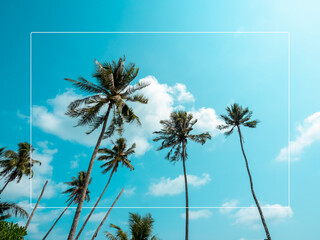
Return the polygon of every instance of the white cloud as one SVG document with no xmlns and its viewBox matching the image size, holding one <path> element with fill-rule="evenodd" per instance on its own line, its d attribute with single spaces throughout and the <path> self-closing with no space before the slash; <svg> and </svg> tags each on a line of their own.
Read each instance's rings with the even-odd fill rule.
<svg viewBox="0 0 320 240">
<path fill-rule="evenodd" d="M 229 213 L 234 210 L 234 209 L 238 204 L 239 203 L 238 200 L 233 200 L 223 203 L 221 207 L 223 207 L 219 209 L 219 211 L 221 214 L 225 214 Z"/>
<path fill-rule="evenodd" d="M 263 225 L 261 225 L 261 221 L 259 213 L 256 207 L 252 205 L 250 208 L 231 209 L 230 211 L 220 211 L 221 214 L 226 214 L 231 217 L 234 221 L 235 224 L 240 224 L 248 226 L 254 228 L 259 228 Z M 293 216 L 293 212 L 291 208 L 289 207 L 283 206 L 279 204 L 267 204 L 262 206 L 262 208 L 263 214 L 267 222 L 272 223 L 278 223 L 285 220 L 290 218 Z M 232 202 L 234 203 L 229 203 L 234 206 L 235 201 Z"/>
<path fill-rule="evenodd" d="M 202 107 L 203 108 L 197 109 L 199 110 L 194 110 L 189 113 L 192 113 L 194 117 L 194 118 L 198 119 L 197 123 L 195 124 L 195 128 L 201 131 L 209 131 L 213 137 L 220 133 L 220 131 L 216 129 L 218 125 L 222 124 L 222 122 L 218 117 L 214 109 Z"/>
<path fill-rule="evenodd" d="M 173 94 L 176 97 L 177 101 L 182 103 L 187 102 L 193 102 L 195 101 L 194 97 L 191 93 L 187 91 L 187 89 L 186 85 L 179 83 L 178 83 L 173 86 L 174 87 L 169 87 L 169 92 Z"/>
<path fill-rule="evenodd" d="M 203 219 L 207 219 L 211 217 L 212 216 L 212 212 L 208 210 L 204 209 L 203 210 L 193 211 L 189 211 L 189 219 L 192 220 Z M 186 215 L 184 212 L 181 216 L 184 218 L 186 217 Z"/>
<path fill-rule="evenodd" d="M 74 156 L 74 160 L 71 160 L 70 163 L 70 168 L 73 169 L 78 168 L 79 166 L 80 158 L 85 157 L 83 158 L 87 157 L 87 155 L 83 153 L 79 153 L 81 154 L 78 154 Z"/>
<path fill-rule="evenodd" d="M 316 112 L 310 116 L 305 119 L 302 124 L 299 124 L 297 129 L 299 134 L 298 133 L 298 137 L 295 140 L 290 142 L 290 152 L 291 160 L 298 160 L 300 159 L 300 155 L 303 151 L 305 148 L 309 146 L 315 142 L 320 140 L 320 112 Z M 279 161 L 283 161 L 287 160 L 289 150 L 287 146 L 280 151 L 280 152 L 276 159 Z"/>
<path fill-rule="evenodd" d="M 105 217 L 106 213 L 107 212 L 100 212 L 98 213 L 93 213 L 90 218 L 90 222 L 101 222 L 104 217 Z M 85 220 L 88 216 L 88 213 L 85 218 Z"/>
<path fill-rule="evenodd" d="M 166 178 L 162 177 L 158 183 L 152 183 L 149 187 L 149 194 L 154 195 L 152 196 L 176 195 L 182 193 L 184 190 L 184 175 L 180 175 L 176 178 L 172 179 L 170 178 Z M 201 178 L 197 176 L 191 175 L 187 175 L 188 185 L 189 186 L 199 187 L 204 185 L 208 183 L 211 179 L 209 174 L 204 173 Z"/>
<path fill-rule="evenodd" d="M 134 195 L 136 190 L 136 187 L 131 187 L 133 188 L 128 188 L 123 191 L 125 192 L 123 192 L 125 196 L 130 197 Z"/>
</svg>

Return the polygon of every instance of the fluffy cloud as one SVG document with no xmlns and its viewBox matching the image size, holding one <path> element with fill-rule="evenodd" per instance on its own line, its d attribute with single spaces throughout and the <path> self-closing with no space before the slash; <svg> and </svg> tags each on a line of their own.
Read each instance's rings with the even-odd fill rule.
<svg viewBox="0 0 320 240">
<path fill-rule="evenodd" d="M 168 88 L 170 93 L 171 93 L 175 96 L 176 96 L 177 101 L 182 103 L 189 102 L 193 102 L 195 101 L 194 97 L 191 93 L 187 91 L 187 89 L 185 85 L 180 83 L 178 83 L 171 87 Z"/>
<path fill-rule="evenodd" d="M 87 155 L 83 153 L 79 153 L 81 154 L 77 154 L 74 156 L 74 160 L 71 160 L 70 163 L 70 168 L 73 169 L 78 168 L 79 166 L 80 159 L 83 158 L 87 157 Z"/>
<path fill-rule="evenodd" d="M 123 191 L 125 192 L 123 192 L 125 196 L 130 197 L 134 195 L 136 190 L 136 187 L 131 187 L 133 188 L 128 188 Z"/>
<path fill-rule="evenodd" d="M 212 216 L 212 212 L 208 210 L 204 209 L 204 210 L 193 211 L 189 211 L 189 219 L 192 220 L 203 219 L 207 219 L 211 217 Z M 186 217 L 186 215 L 184 212 L 181 216 L 184 218 Z"/>
<path fill-rule="evenodd" d="M 176 195 L 182 193 L 184 190 L 184 177 L 183 175 L 179 175 L 178 177 L 173 179 L 169 178 L 166 178 L 162 177 L 158 183 L 151 183 L 150 187 L 149 188 L 149 194 L 154 195 L 152 196 Z M 208 183 L 211 179 L 209 174 L 204 173 L 201 177 L 196 176 L 192 175 L 187 175 L 188 181 L 188 185 L 190 186 L 199 187 L 204 185 Z"/>
<path fill-rule="evenodd" d="M 213 137 L 220 133 L 220 131 L 216 129 L 218 125 L 222 124 L 222 122 L 218 117 L 214 109 L 210 108 L 205 108 L 203 107 L 199 109 L 191 111 L 190 113 L 192 113 L 195 118 L 198 119 L 197 124 L 196 122 L 195 128 L 201 131 L 209 131 Z"/>
<path fill-rule="evenodd" d="M 184 84 L 178 83 L 173 86 L 159 83 L 155 77 L 151 76 L 147 76 L 139 81 L 149 82 L 151 85 L 139 91 L 150 99 L 147 105 L 135 103 L 131 104 L 137 116 L 139 116 L 142 126 L 125 127 L 126 129 L 124 135 L 128 140 L 129 144 L 137 142 L 136 152 L 136 156 L 140 156 L 152 148 L 151 144 L 153 136 L 153 132 L 161 128 L 160 120 L 168 119 L 172 111 L 186 108 L 180 104 L 188 102 L 194 102 L 195 100 L 192 94 L 187 91 L 187 87 Z M 65 115 L 68 104 L 75 99 L 83 98 L 83 96 L 75 93 L 71 88 L 63 93 L 59 94 L 54 98 L 48 100 L 46 106 L 34 106 L 32 124 L 46 132 L 57 136 L 62 139 L 88 146 L 94 146 L 99 133 L 99 129 L 89 135 L 84 134 L 88 129 L 85 127 L 74 127 L 77 123 L 76 119 L 72 119 Z M 198 120 L 196 128 L 202 131 L 210 131 L 213 135 L 217 134 L 216 126 L 219 122 L 214 109 L 208 108 L 203 108 L 191 111 Z M 76 167 L 78 162 L 74 161 L 72 167 Z M 24 118 L 20 113 L 17 114 L 21 117 Z"/>
<path fill-rule="evenodd" d="M 303 151 L 305 148 L 309 146 L 315 142 L 320 140 L 320 112 L 316 112 L 310 116 L 305 119 L 302 124 L 299 124 L 297 130 L 298 130 L 298 134 L 297 138 L 293 141 L 290 142 L 290 151 L 291 160 L 298 160 L 300 159 L 300 155 Z M 278 162 L 279 161 L 283 161 L 287 160 L 289 152 L 289 148 L 287 147 L 286 147 L 282 149 L 277 157 Z"/>
<path fill-rule="evenodd" d="M 261 226 L 261 221 L 259 213 L 256 207 L 252 205 L 250 208 L 242 208 L 238 209 L 234 208 L 229 211 L 220 211 L 221 214 L 226 214 L 231 217 L 234 221 L 235 224 L 240 224 L 248 226 L 254 228 L 260 228 Z M 262 208 L 265 219 L 269 222 L 273 223 L 277 223 L 283 221 L 292 217 L 293 216 L 293 212 L 291 208 L 277 204 L 269 205 L 271 204 L 267 204 L 262 206 Z M 234 203 L 225 203 L 234 206 L 235 201 L 232 202 Z"/>
</svg>

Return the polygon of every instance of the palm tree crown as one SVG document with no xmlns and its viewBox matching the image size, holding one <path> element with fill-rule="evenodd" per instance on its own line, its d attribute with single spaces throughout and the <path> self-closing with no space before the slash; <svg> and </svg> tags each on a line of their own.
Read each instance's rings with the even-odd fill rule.
<svg viewBox="0 0 320 240">
<path fill-rule="evenodd" d="M 22 218 L 28 217 L 28 214 L 24 209 L 17 205 L 13 202 L 2 202 L 0 199 L 0 221 L 5 220 L 13 216 L 18 217 L 16 216 L 24 217 Z"/>
<path fill-rule="evenodd" d="M 159 135 L 155 138 L 153 140 L 157 142 L 162 140 L 161 146 L 157 149 L 160 150 L 167 148 L 171 148 L 166 157 L 166 158 L 172 162 L 176 162 L 181 158 L 187 158 L 187 154 L 186 149 L 182 152 L 182 147 L 186 148 L 186 144 L 188 140 L 193 141 L 202 145 L 206 142 L 207 139 L 211 139 L 211 135 L 207 132 L 196 135 L 190 134 L 193 129 L 193 127 L 196 123 L 198 119 L 193 119 L 193 115 L 188 113 L 184 111 L 172 112 L 169 120 L 161 120 L 160 122 L 163 127 L 160 131 L 156 131 L 153 133 Z M 171 153 L 174 151 L 174 154 Z"/>
<path fill-rule="evenodd" d="M 102 154 L 98 158 L 98 160 L 102 161 L 106 161 L 102 166 L 101 164 L 101 168 L 104 168 L 103 173 L 107 173 L 112 169 L 115 173 L 120 163 L 123 166 L 125 166 L 131 170 L 135 170 L 134 169 L 131 163 L 131 160 L 128 159 L 128 156 L 134 154 L 136 145 L 135 143 L 130 147 L 127 149 L 126 139 L 122 138 L 118 138 L 115 142 L 111 141 L 113 145 L 114 145 L 112 149 L 104 148 L 100 148 L 98 152 Z"/>
<path fill-rule="evenodd" d="M 145 215 L 144 217 L 136 213 L 128 213 L 130 214 L 129 219 L 129 225 L 131 237 L 130 239 L 135 240 L 158 240 L 158 239 L 154 234 L 152 237 L 152 231 L 154 220 L 151 215 L 150 213 Z M 127 233 L 125 232 L 119 227 L 113 224 L 110 224 L 110 227 L 116 229 L 116 234 L 114 235 L 109 232 L 106 232 L 106 237 L 111 240 L 128 240 L 129 238 Z"/>
<path fill-rule="evenodd" d="M 108 129 L 105 133 L 105 137 L 112 136 L 117 126 L 120 133 L 122 130 L 123 119 L 127 122 L 131 122 L 135 120 L 140 124 L 139 118 L 134 114 L 133 109 L 126 104 L 126 101 L 135 102 L 146 104 L 149 100 L 141 94 L 133 94 L 137 91 L 149 85 L 148 83 L 140 82 L 133 86 L 129 85 L 135 78 L 138 74 L 139 68 L 136 68 L 134 64 L 125 65 L 125 56 L 117 62 L 107 63 L 101 64 L 97 61 L 95 61 L 97 68 L 93 76 L 97 79 L 97 84 L 92 83 L 81 77 L 78 80 L 66 79 L 65 80 L 72 82 L 74 86 L 91 95 L 84 98 L 76 100 L 70 103 L 68 110 L 66 114 L 73 118 L 80 118 L 78 122 L 77 126 L 86 125 L 91 125 L 91 130 L 86 134 L 89 134 L 99 127 L 105 120 L 104 106 L 109 105 L 110 108 L 113 108 L 113 119 Z"/>
<path fill-rule="evenodd" d="M 226 107 L 227 115 L 220 115 L 220 116 L 224 122 L 224 124 L 219 125 L 218 128 L 220 130 L 226 130 L 224 134 L 228 136 L 231 135 L 235 127 L 239 127 L 242 125 L 246 127 L 253 128 L 255 128 L 257 124 L 260 121 L 256 120 L 251 120 L 252 115 L 252 111 L 251 110 L 250 112 L 248 108 L 243 108 L 243 107 L 236 103 L 235 103 L 230 106 Z"/>
<path fill-rule="evenodd" d="M 80 171 L 77 177 L 72 177 L 72 181 L 70 182 L 66 182 L 64 183 L 71 187 L 62 193 L 65 194 L 69 194 L 69 197 L 67 201 L 65 202 L 74 203 L 78 203 L 80 199 L 81 194 L 84 184 L 86 176 L 86 172 L 84 171 Z M 87 189 L 86 192 L 85 200 L 88 202 L 90 199 L 89 193 L 90 193 L 89 189 Z M 92 178 L 90 178 L 89 183 L 90 184 L 92 180 Z"/>
<path fill-rule="evenodd" d="M 2 169 L 0 173 L 0 177 L 5 178 L 6 183 L 16 180 L 19 183 L 24 175 L 33 178 L 33 172 L 32 168 L 35 163 L 42 165 L 40 161 L 32 159 L 30 155 L 35 149 L 27 142 L 23 142 L 18 144 L 18 152 L 10 150 L 5 150 L 3 147 L 0 152 L 0 166 Z"/>
</svg>

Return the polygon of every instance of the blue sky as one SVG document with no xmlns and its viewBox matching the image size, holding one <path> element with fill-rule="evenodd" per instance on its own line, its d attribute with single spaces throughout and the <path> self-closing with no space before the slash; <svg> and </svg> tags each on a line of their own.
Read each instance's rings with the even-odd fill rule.
<svg viewBox="0 0 320 240">
<path fill-rule="evenodd" d="M 219 122 L 218 115 L 222 113 L 227 105 L 236 102 L 249 107 L 260 122 L 257 129 L 244 129 L 245 147 L 253 175 L 256 192 L 264 210 L 273 239 L 316 239 L 318 234 L 317 219 L 319 212 L 318 201 L 319 165 L 317 152 L 320 137 L 319 88 L 319 31 L 318 4 L 315 0 L 292 4 L 288 1 L 271 1 L 260 3 L 253 1 L 227 1 L 216 3 L 205 1 L 200 4 L 185 1 L 150 3 L 141 1 L 129 2 L 100 2 L 88 3 L 84 1 L 70 2 L 57 1 L 53 3 L 36 1 L 29 3 L 13 1 L 1 4 L 0 26 L 2 31 L 1 58 L 3 86 L 0 94 L 3 105 L 0 111 L 2 136 L 0 144 L 14 150 L 18 142 L 30 140 L 29 120 L 30 96 L 29 92 L 30 32 L 73 31 L 142 31 L 179 32 L 188 31 L 203 32 L 290 32 L 291 88 L 291 204 L 288 208 L 288 163 L 286 158 L 288 141 L 288 34 L 106 34 L 56 34 L 32 33 L 33 114 L 32 139 L 36 150 L 34 157 L 42 161 L 43 165 L 37 169 L 33 181 L 33 202 L 35 202 L 46 178 L 50 181 L 39 211 L 29 229 L 30 239 L 40 239 L 62 209 L 53 207 L 63 207 L 66 197 L 60 194 L 64 187 L 63 182 L 68 181 L 79 171 L 86 169 L 97 134 L 85 135 L 85 128 L 73 128 L 74 122 L 63 114 L 68 103 L 83 94 L 62 79 L 82 76 L 89 80 L 94 70 L 94 58 L 101 62 L 115 60 L 125 54 L 128 62 L 134 62 L 140 69 L 137 80 L 143 79 L 152 83 L 144 92 L 150 99 L 148 106 L 134 106 L 143 123 L 143 127 L 127 126 L 125 135 L 130 143 L 137 142 L 137 154 L 131 158 L 136 171 L 119 170 L 113 179 L 100 206 L 105 207 L 109 206 L 123 186 L 127 190 L 117 204 L 118 208 L 113 210 L 102 231 L 109 230 L 108 224 L 112 222 L 126 228 L 128 212 L 151 213 L 156 220 L 154 231 L 162 239 L 182 239 L 184 232 L 184 199 L 181 163 L 169 164 L 164 158 L 166 151 L 156 152 L 157 145 L 152 142 L 152 132 L 160 128 L 159 120 L 166 119 L 172 110 L 183 108 L 199 119 L 194 132 L 208 131 L 215 137 L 203 146 L 190 144 L 187 167 L 190 187 L 190 207 L 202 207 L 191 210 L 190 239 L 254 240 L 263 238 L 264 233 L 254 209 L 238 208 L 233 210 L 218 207 L 249 207 L 254 205 L 250 192 L 248 179 L 237 135 L 226 138 L 214 128 Z M 27 178 L 18 185 L 11 183 L 4 193 L 3 199 L 13 200 L 28 208 L 29 204 L 29 182 Z M 101 175 L 100 163 L 96 161 L 93 173 L 93 181 L 90 187 L 92 200 L 87 206 L 93 205 L 109 175 Z M 71 223 L 73 211 L 69 210 L 52 232 L 51 239 L 65 239 Z M 92 235 L 106 209 L 99 209 L 86 229 L 85 240 Z M 89 210 L 85 209 L 82 214 L 82 220 Z M 101 231 L 97 239 L 104 239 Z M 171 207 L 160 209 L 150 207 Z M 102 144 L 108 146 L 108 140 Z"/>
</svg>

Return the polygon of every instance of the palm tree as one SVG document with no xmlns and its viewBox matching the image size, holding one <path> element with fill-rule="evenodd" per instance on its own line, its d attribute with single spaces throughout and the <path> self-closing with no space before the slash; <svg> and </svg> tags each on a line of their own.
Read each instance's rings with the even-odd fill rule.
<svg viewBox="0 0 320 240">
<path fill-rule="evenodd" d="M 70 103 L 68 110 L 66 114 L 73 118 L 80 118 L 78 122 L 77 126 L 87 125 L 91 125 L 91 130 L 86 133 L 89 134 L 101 126 L 101 131 L 90 160 L 87 172 L 87 176 L 83 190 L 73 221 L 69 235 L 67 240 L 73 240 L 79 220 L 85 196 L 85 191 L 87 188 L 94 162 L 96 156 L 102 140 L 104 138 L 110 137 L 115 131 L 122 132 L 122 126 L 124 121 L 129 122 L 135 121 L 140 124 L 139 118 L 134 114 L 133 109 L 128 106 L 126 102 L 137 102 L 146 104 L 149 100 L 141 94 L 133 94 L 137 91 L 149 85 L 150 84 L 141 82 L 133 86 L 128 85 L 136 78 L 139 69 L 133 64 L 125 65 L 125 58 L 120 58 L 118 62 L 107 63 L 101 64 L 96 60 L 97 69 L 93 76 L 97 79 L 97 84 L 92 83 L 81 77 L 77 80 L 65 79 L 83 91 L 91 95 L 84 98 L 76 100 Z M 111 110 L 113 110 L 113 117 L 110 125 L 106 131 L 106 125 Z M 105 106 L 108 106 L 105 112 Z"/>
<path fill-rule="evenodd" d="M 72 177 L 72 181 L 70 182 L 65 182 L 66 185 L 71 186 L 67 190 L 62 193 L 65 194 L 69 194 L 69 198 L 67 199 L 66 203 L 68 203 L 67 207 L 66 207 L 56 220 L 52 226 L 44 237 L 43 240 L 47 237 L 57 223 L 72 203 L 74 204 L 78 204 L 81 198 L 81 194 L 84 187 L 85 180 L 87 175 L 85 171 L 80 171 L 77 176 L 78 177 Z M 89 189 L 87 187 L 86 191 L 85 200 L 88 202 L 90 199 L 89 193 L 90 193 Z M 90 184 L 92 180 L 92 178 L 90 178 L 89 183 Z"/>
<path fill-rule="evenodd" d="M 30 155 L 35 149 L 27 142 L 23 142 L 18 144 L 18 152 L 10 150 L 6 150 L 3 148 L 0 149 L 0 168 L 3 168 L 0 172 L 0 177 L 5 179 L 5 184 L 1 190 L 0 195 L 4 190 L 9 182 L 16 180 L 18 184 L 24 175 L 30 178 L 34 177 L 33 176 L 33 172 L 32 168 L 35 163 L 42 165 L 40 161 L 32 159 Z"/>
<path fill-rule="evenodd" d="M 106 237 L 110 240 L 127 240 L 131 239 L 138 240 L 159 240 L 156 236 L 152 234 L 152 230 L 154 221 L 150 213 L 145 215 L 146 216 L 142 217 L 137 213 L 129 213 L 129 225 L 131 237 L 119 227 L 113 224 L 110 224 L 110 227 L 115 229 L 116 231 L 115 235 L 109 232 L 104 232 L 106 233 Z"/>
<path fill-rule="evenodd" d="M 163 127 L 160 131 L 153 132 L 159 136 L 153 139 L 155 142 L 162 141 L 161 146 L 157 149 L 160 150 L 167 148 L 171 148 L 170 149 L 166 157 L 169 161 L 175 163 L 181 159 L 183 164 L 184 177 L 185 183 L 186 207 L 186 220 L 185 239 L 188 240 L 189 211 L 188 208 L 189 204 L 188 197 L 188 191 L 187 176 L 185 162 L 188 156 L 187 153 L 187 144 L 188 140 L 193 141 L 202 145 L 206 142 L 207 139 L 211 139 L 210 133 L 206 132 L 201 134 L 195 135 L 191 134 L 193 127 L 196 123 L 198 119 L 193 119 L 193 115 L 188 113 L 184 111 L 172 112 L 169 120 L 161 120 L 160 122 Z"/>
<path fill-rule="evenodd" d="M 130 160 L 129 161 L 128 156 L 132 155 L 135 151 L 134 150 L 136 145 L 134 144 L 129 148 L 127 148 L 126 139 L 122 138 L 118 138 L 115 143 L 111 141 L 113 145 L 114 145 L 112 149 L 104 148 L 99 149 L 99 153 L 103 154 L 98 157 L 98 160 L 103 161 L 107 161 L 100 167 L 105 169 L 101 172 L 104 174 L 110 172 L 111 170 L 111 173 L 108 181 L 99 198 L 92 209 L 90 213 L 86 219 L 79 232 L 75 239 L 76 240 L 79 238 L 84 228 L 94 211 L 100 201 L 108 186 L 114 173 L 117 172 L 119 165 L 125 166 L 131 170 L 134 170 Z"/>
<path fill-rule="evenodd" d="M 252 112 L 248 108 L 244 108 L 238 104 L 234 102 L 230 107 L 226 107 L 227 115 L 220 115 L 220 116 L 224 122 L 224 124 L 218 126 L 218 130 L 224 130 L 226 136 L 231 135 L 235 129 L 238 131 L 240 142 L 242 152 L 245 160 L 246 168 L 248 173 L 252 195 L 259 212 L 262 223 L 268 240 L 272 240 L 261 208 L 257 198 L 254 191 L 252 177 L 250 172 L 247 158 L 244 150 L 243 143 L 243 138 L 240 127 L 242 126 L 251 128 L 255 128 L 258 122 L 257 120 L 251 120 Z"/>
<path fill-rule="evenodd" d="M 2 202 L 0 199 L 0 221 L 5 220 L 11 217 L 11 216 L 27 218 L 28 216 L 28 214 L 24 209 L 17 205 L 13 202 Z"/>
<path fill-rule="evenodd" d="M 107 213 L 103 219 L 102 220 L 100 224 L 94 234 L 91 240 L 94 240 L 97 236 L 99 231 L 109 215 L 114 206 L 120 197 L 124 190 L 124 188 L 123 188 L 120 193 L 119 193 L 117 197 L 110 208 L 109 209 Z"/>
<path fill-rule="evenodd" d="M 46 181 L 41 192 L 37 202 L 27 222 L 25 226 L 25 229 L 27 229 L 35 212 L 38 206 L 43 195 L 45 189 L 48 182 L 48 180 L 46 180 Z"/>
</svg>

